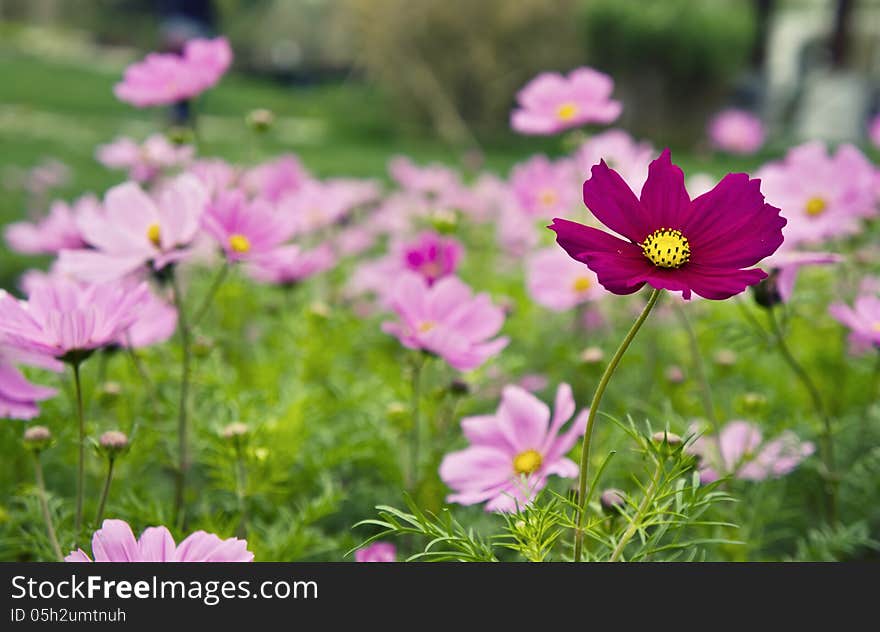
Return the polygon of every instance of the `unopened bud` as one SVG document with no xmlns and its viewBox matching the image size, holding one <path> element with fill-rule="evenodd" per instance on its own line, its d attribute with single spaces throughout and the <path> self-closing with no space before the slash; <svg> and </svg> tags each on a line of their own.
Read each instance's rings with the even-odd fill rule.
<svg viewBox="0 0 880 632">
<path fill-rule="evenodd" d="M 122 454 L 128 450 L 129 446 L 129 440 L 126 434 L 120 431 L 114 430 L 103 432 L 99 439 L 99 446 L 101 450 L 105 452 L 108 456 L 113 457 Z"/>
<path fill-rule="evenodd" d="M 227 425 L 222 429 L 220 434 L 223 439 L 235 441 L 239 440 L 244 437 L 249 433 L 249 429 L 247 425 L 241 422 L 234 422 Z"/>
<path fill-rule="evenodd" d="M 601 362 L 604 358 L 604 353 L 601 348 L 593 346 L 585 349 L 580 355 L 580 359 L 583 363 L 590 364 L 596 364 Z"/>
<path fill-rule="evenodd" d="M 600 505 L 606 513 L 619 513 L 626 505 L 626 500 L 625 493 L 621 490 L 613 488 L 609 488 L 602 492 L 599 499 Z"/>
<path fill-rule="evenodd" d="M 26 446 L 31 449 L 38 452 L 43 450 L 48 447 L 52 439 L 51 431 L 46 426 L 32 426 L 25 431 L 23 439 Z"/>
<path fill-rule="evenodd" d="M 757 412 L 764 408 L 767 403 L 767 397 L 760 393 L 748 392 L 742 396 L 743 407 L 749 412 Z"/>
<path fill-rule="evenodd" d="M 185 145 L 193 143 L 195 139 L 195 134 L 191 128 L 183 126 L 176 126 L 169 129 L 166 134 L 167 138 L 173 143 L 177 145 Z"/>
<path fill-rule="evenodd" d="M 778 288 L 778 270 L 774 270 L 763 280 L 755 285 L 751 286 L 751 290 L 756 303 L 760 306 L 769 309 L 783 302 L 783 300 Z"/>
<path fill-rule="evenodd" d="M 275 121 L 275 116 L 273 112 L 264 108 L 258 108 L 248 113 L 246 117 L 246 124 L 253 130 L 259 133 L 263 133 L 269 130 L 273 125 Z"/>
<path fill-rule="evenodd" d="M 721 349 L 715 354 L 714 359 L 719 366 L 726 367 L 733 366 L 737 360 L 737 354 L 733 351 L 729 349 Z"/>
<path fill-rule="evenodd" d="M 458 224 L 458 218 L 455 212 L 450 210 L 437 210 L 430 214 L 430 222 L 436 231 L 445 234 L 453 233 L 456 229 Z"/>
<path fill-rule="evenodd" d="M 678 446 L 682 444 L 682 438 L 677 434 L 666 431 L 658 431 L 653 434 L 651 438 L 654 443 L 661 444 L 665 444 L 669 446 Z"/>
<path fill-rule="evenodd" d="M 106 381 L 102 386 L 102 394 L 109 397 L 114 397 L 120 395 L 122 392 L 122 387 L 119 382 L 111 381 Z"/>
<path fill-rule="evenodd" d="M 470 391 L 470 385 L 464 379 L 460 378 L 456 378 L 451 382 L 450 387 L 450 391 L 455 395 L 467 395 Z"/>
<path fill-rule="evenodd" d="M 685 377 L 682 368 L 676 365 L 671 365 L 666 369 L 665 373 L 665 377 L 668 382 L 672 384 L 680 384 L 684 381 Z"/>
</svg>

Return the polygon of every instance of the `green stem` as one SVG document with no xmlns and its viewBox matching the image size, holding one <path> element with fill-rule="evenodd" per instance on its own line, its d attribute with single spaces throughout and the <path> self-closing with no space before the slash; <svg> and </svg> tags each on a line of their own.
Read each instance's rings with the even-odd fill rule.
<svg viewBox="0 0 880 632">
<path fill-rule="evenodd" d="M 654 288 L 645 307 L 626 335 L 605 370 L 595 391 L 590 407 L 583 441 L 579 467 L 578 504 L 574 545 L 574 561 L 579 562 L 582 556 L 584 533 L 584 524 L 586 516 L 588 469 L 593 428 L 602 398 L 610 380 L 623 356 L 660 297 L 662 291 Z"/>
<path fill-rule="evenodd" d="M 59 544 L 51 515 L 49 508 L 45 483 L 40 458 L 38 453 L 34 452 L 35 473 L 38 490 L 39 500 L 51 547 L 58 561 L 64 561 L 64 557 Z"/>
<path fill-rule="evenodd" d="M 825 490 L 829 522 L 833 524 L 837 522 L 837 483 L 833 443 L 833 432 L 831 420 L 825 408 L 819 391 L 807 372 L 796 359 L 785 341 L 782 330 L 773 308 L 767 309 L 770 326 L 779 352 L 807 391 L 811 399 L 816 413 L 823 423 L 822 442 L 822 456 L 825 468 Z"/>
<path fill-rule="evenodd" d="M 84 490 L 85 435 L 85 428 L 84 411 L 80 370 L 80 364 L 77 360 L 71 364 L 74 378 L 79 435 L 78 458 L 77 489 L 75 523 L 75 540 L 78 544 L 80 530 L 82 521 Z"/>
<path fill-rule="evenodd" d="M 609 561 L 614 562 L 618 561 L 622 555 L 625 547 L 638 530 L 645 513 L 653 500 L 660 482 L 663 469 L 663 463 L 661 459 L 658 459 L 656 468 L 649 486 L 645 491 L 645 495 L 628 527 L 617 544 L 609 560 Z"/>
<path fill-rule="evenodd" d="M 175 489 L 174 520 L 178 525 L 183 517 L 185 496 L 186 474 L 188 467 L 187 440 L 188 405 L 189 389 L 191 373 L 191 353 L 190 330 L 179 282 L 175 273 L 171 275 L 174 303 L 178 311 L 179 333 L 182 353 L 177 433 L 178 437 L 178 466 L 176 474 Z"/>
<path fill-rule="evenodd" d="M 227 262 L 224 262 L 215 276 L 202 302 L 199 307 L 194 313 L 191 323 L 191 327 L 195 327 L 199 323 L 209 310 L 216 294 L 229 272 L 230 266 Z"/>
<path fill-rule="evenodd" d="M 98 529 L 100 527 L 109 493 L 114 469 L 115 457 L 108 457 L 108 466 L 107 473 L 95 519 L 95 528 Z"/>
<path fill-rule="evenodd" d="M 421 416 L 420 411 L 421 389 L 421 374 L 424 361 L 422 357 L 418 357 L 413 365 L 412 374 L 412 426 L 410 456 L 411 460 L 410 467 L 410 476 L 409 485 L 410 489 L 414 489 L 418 482 L 419 474 L 421 434 Z"/>
<path fill-rule="evenodd" d="M 236 445 L 236 493 L 240 517 L 236 535 L 241 538 L 245 538 L 247 534 L 247 524 L 248 518 L 247 514 L 246 489 L 247 472 L 242 452 L 241 445 Z"/>
<path fill-rule="evenodd" d="M 706 375 L 705 366 L 703 362 L 696 333 L 684 308 L 677 304 L 673 308 L 681 321 L 689 340 L 689 347 L 692 361 L 700 388 L 702 404 L 707 418 L 711 424 L 716 437 L 720 437 L 720 426 L 715 411 L 711 387 Z"/>
</svg>

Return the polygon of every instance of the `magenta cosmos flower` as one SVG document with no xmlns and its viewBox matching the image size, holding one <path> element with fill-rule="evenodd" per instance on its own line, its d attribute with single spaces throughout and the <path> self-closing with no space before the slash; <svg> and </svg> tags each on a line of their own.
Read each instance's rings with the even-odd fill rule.
<svg viewBox="0 0 880 632">
<path fill-rule="evenodd" d="M 526 277 L 529 294 L 536 303 L 551 310 L 560 312 L 569 310 L 580 304 L 601 298 L 606 292 L 600 285 L 596 276 L 589 268 L 567 256 L 565 252 L 555 247 L 540 250 L 530 255 L 526 263 Z"/>
<path fill-rule="evenodd" d="M 139 182 L 148 182 L 170 169 L 186 165 L 194 157 L 194 147 L 190 145 L 179 146 L 171 143 L 164 134 L 153 134 L 140 144 L 130 138 L 121 137 L 108 144 L 99 146 L 96 151 L 96 160 L 108 168 L 126 170 L 129 179 Z"/>
<path fill-rule="evenodd" d="M 400 318 L 400 322 L 384 322 L 382 330 L 397 337 L 403 345 L 411 349 L 421 349 L 441 357 L 453 367 L 462 371 L 474 369 L 499 352 L 509 343 L 506 336 L 489 340 L 498 333 L 505 319 L 502 308 L 493 305 L 487 293 L 474 296 L 469 287 L 456 277 L 445 277 L 432 286 L 428 285 L 420 275 L 404 272 L 396 282 L 389 298 L 390 306 Z"/>
<path fill-rule="evenodd" d="M 873 349 L 880 349 L 880 297 L 869 294 L 863 294 L 856 298 L 852 307 L 842 303 L 834 303 L 829 308 L 830 315 L 849 329 L 850 333 L 849 338 L 852 352 L 859 354 L 865 353 Z"/>
<path fill-rule="evenodd" d="M 708 133 L 710 141 L 714 147 L 728 153 L 743 155 L 753 154 L 759 150 L 764 142 L 766 134 L 764 126 L 759 118 L 746 110 L 732 108 L 721 111 L 712 118 L 708 125 Z"/>
<path fill-rule="evenodd" d="M 742 480 L 756 481 L 784 476 L 792 471 L 802 460 L 815 452 L 815 446 L 810 442 L 802 442 L 789 430 L 770 441 L 764 442 L 759 428 L 754 424 L 744 421 L 732 421 L 720 430 L 720 439 L 705 435 L 698 438 L 688 447 L 688 451 L 700 457 L 699 471 L 702 483 L 710 483 L 727 474 Z"/>
<path fill-rule="evenodd" d="M 232 190 L 220 194 L 209 206 L 202 218 L 202 222 L 206 232 L 216 240 L 230 261 L 241 261 L 267 254 L 292 237 L 296 229 L 295 218 L 290 215 L 279 212 L 271 203 L 264 199 L 247 200 L 243 192 L 239 190 Z"/>
<path fill-rule="evenodd" d="M 757 174 L 769 202 L 781 208 L 783 215 L 789 222 L 785 230 L 785 241 L 791 246 L 802 244 L 819 244 L 828 239 L 860 233 L 862 219 L 876 215 L 876 170 L 862 153 L 852 145 L 841 145 L 832 156 L 822 142 L 810 142 L 791 149 L 783 161 L 770 163 L 761 168 Z"/>
<path fill-rule="evenodd" d="M 534 135 L 550 135 L 589 123 L 609 123 L 618 118 L 622 109 L 621 102 L 610 99 L 614 84 L 610 76 L 587 67 L 572 70 L 566 77 L 558 73 L 541 73 L 522 88 L 517 95 L 518 108 L 511 114 L 511 127 L 519 133 Z"/>
<path fill-rule="evenodd" d="M 378 541 L 355 551 L 355 560 L 358 562 L 370 563 L 395 562 L 397 553 L 395 545 L 391 543 L 387 542 Z"/>
<path fill-rule="evenodd" d="M 515 166 L 511 171 L 510 182 L 511 191 L 524 212 L 530 216 L 543 219 L 561 215 L 568 215 L 577 206 L 578 198 L 575 185 L 577 181 L 573 162 L 565 159 L 553 162 L 543 155 L 537 155 L 525 162 Z"/>
<path fill-rule="evenodd" d="M 195 177 L 187 174 L 176 178 L 160 190 L 155 199 L 146 193 L 136 184 L 129 182 L 111 188 L 106 194 L 102 211 L 85 212 L 79 219 L 78 224 L 84 239 L 94 249 L 86 250 L 63 250 L 59 256 L 59 271 L 87 281 L 100 282 L 124 277 L 148 265 L 157 270 L 186 257 L 189 253 L 188 249 L 198 232 L 200 219 L 207 203 L 207 192 Z"/>
<path fill-rule="evenodd" d="M 575 404 L 569 384 L 560 384 L 556 392 L 555 408 L 552 418 L 548 406 L 520 387 L 511 385 L 504 388 L 500 405 L 494 414 L 469 417 L 462 420 L 462 431 L 471 444 L 468 448 L 446 455 L 440 465 L 440 477 L 455 492 L 448 496 L 447 501 L 467 505 L 486 502 L 486 511 L 513 512 L 531 502 L 538 491 L 544 488 L 550 475 L 571 478 L 578 477 L 578 466 L 565 456 L 585 432 L 588 410 L 583 410 L 564 432 L 562 428 L 575 412 Z"/>
<path fill-rule="evenodd" d="M 69 562 L 253 562 L 254 555 L 247 548 L 247 541 L 236 538 L 222 539 L 216 535 L 201 531 L 194 532 L 177 545 L 167 527 L 148 527 L 137 540 L 129 525 L 122 520 L 108 519 L 103 521 L 102 527 L 93 534 L 92 543 L 93 560 L 81 549 L 73 552 L 64 559 Z"/>
<path fill-rule="evenodd" d="M 114 93 L 118 99 L 140 108 L 173 104 L 193 98 L 217 83 L 229 67 L 232 60 L 232 51 L 226 38 L 220 37 L 211 40 L 195 39 L 186 43 L 182 55 L 159 53 L 151 53 L 142 60 L 131 65 L 124 72 L 123 81 L 114 86 Z"/>
<path fill-rule="evenodd" d="M 94 212 L 99 206 L 97 199 L 90 194 L 81 197 L 71 205 L 59 200 L 52 203 L 48 215 L 35 222 L 19 222 L 11 224 L 5 229 L 5 238 L 11 249 L 22 254 L 55 254 L 64 249 L 77 249 L 86 246 L 78 226 L 78 218 L 84 214 Z"/>
<path fill-rule="evenodd" d="M 51 398 L 57 393 L 55 389 L 37 385 L 30 383 L 14 365 L 19 364 L 24 364 L 57 370 L 61 367 L 50 357 L 26 352 L 6 343 L 0 334 L 0 418 L 7 418 L 28 420 L 39 415 L 38 402 Z"/>
<path fill-rule="evenodd" d="M 17 300 L 5 292 L 0 292 L 0 334 L 5 334 L 8 340 L 26 350 L 49 355 L 64 360 L 77 360 L 84 354 L 94 349 L 115 344 L 136 319 L 142 306 L 147 301 L 149 289 L 146 283 L 137 284 L 114 282 L 98 284 L 83 284 L 61 277 L 49 277 L 43 281 L 35 284 L 26 302 Z"/>
<path fill-rule="evenodd" d="M 640 198 L 636 197 L 620 176 L 603 162 L 593 167 L 591 177 L 583 184 L 584 202 L 596 218 L 625 239 L 582 224 L 556 218 L 550 228 L 556 232 L 559 245 L 573 258 L 589 265 L 606 289 L 616 294 L 631 294 L 647 283 L 654 288 L 682 292 L 683 298 L 690 299 L 692 291 L 707 299 L 725 300 L 768 276 L 761 269 L 749 268 L 774 252 L 783 242 L 782 229 L 786 220 L 779 215 L 779 209 L 765 203 L 758 180 L 752 180 L 745 174 L 729 174 L 709 192 L 691 200 L 685 188 L 683 171 L 671 162 L 670 152 L 667 148 L 652 164 Z"/>
</svg>

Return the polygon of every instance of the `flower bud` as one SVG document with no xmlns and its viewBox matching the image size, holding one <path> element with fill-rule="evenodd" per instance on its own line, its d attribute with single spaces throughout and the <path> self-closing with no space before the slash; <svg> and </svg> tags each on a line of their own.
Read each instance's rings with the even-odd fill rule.
<svg viewBox="0 0 880 632">
<path fill-rule="evenodd" d="M 192 348 L 193 354 L 197 357 L 206 357 L 213 349 L 215 345 L 213 339 L 203 335 L 197 335 L 193 341 Z"/>
<path fill-rule="evenodd" d="M 658 431 L 653 434 L 651 438 L 654 443 L 661 445 L 667 445 L 671 447 L 676 447 L 682 445 L 682 438 L 677 434 L 666 431 Z"/>
<path fill-rule="evenodd" d="M 610 488 L 603 491 L 600 496 L 599 500 L 601 508 L 607 513 L 612 514 L 621 512 L 626 505 L 626 500 L 625 493 L 618 489 Z"/>
<path fill-rule="evenodd" d="M 685 377 L 682 368 L 676 365 L 670 365 L 666 370 L 664 374 L 667 381 L 672 384 L 680 384 L 684 381 Z"/>
<path fill-rule="evenodd" d="M 179 145 L 185 145 L 193 143 L 195 139 L 195 134 L 191 128 L 184 126 L 176 126 L 169 129 L 166 134 L 167 138 L 174 144 Z"/>
<path fill-rule="evenodd" d="M 39 452 L 45 449 L 51 444 L 52 438 L 50 430 L 44 426 L 32 426 L 27 429 L 24 434 L 23 441 L 28 448 L 36 452 Z"/>
<path fill-rule="evenodd" d="M 430 214 L 430 223 L 436 231 L 442 234 L 449 234 L 455 232 L 458 225 L 458 218 L 455 212 L 451 210 L 436 210 Z"/>
<path fill-rule="evenodd" d="M 248 435 L 249 429 L 247 425 L 241 422 L 234 422 L 227 425 L 221 430 L 220 434 L 223 439 L 228 440 L 237 441 Z"/>
<path fill-rule="evenodd" d="M 737 354 L 733 351 L 729 349 L 721 349 L 715 354 L 714 359 L 715 363 L 723 367 L 729 367 L 735 364 L 737 360 Z"/>
<path fill-rule="evenodd" d="M 461 396 L 466 395 L 470 392 L 470 386 L 467 381 L 461 378 L 455 378 L 451 383 L 449 388 L 451 393 L 455 395 Z"/>
<path fill-rule="evenodd" d="M 274 113 L 270 110 L 263 108 L 258 108 L 249 112 L 246 117 L 246 124 L 254 131 L 258 133 L 264 133 L 272 127 L 275 121 Z"/>
<path fill-rule="evenodd" d="M 747 412 L 754 413 L 763 409 L 767 403 L 767 397 L 760 393 L 748 392 L 742 395 L 742 400 L 743 406 Z"/>
<path fill-rule="evenodd" d="M 107 381 L 102 384 L 101 391 L 104 396 L 111 397 L 119 396 L 122 392 L 122 387 L 119 382 L 111 381 Z"/>
<path fill-rule="evenodd" d="M 589 347 L 582 351 L 579 357 L 582 362 L 588 364 L 599 364 L 604 358 L 604 353 L 601 348 L 593 346 L 594 347 Z"/>
<path fill-rule="evenodd" d="M 101 451 L 105 453 L 108 457 L 113 458 L 126 452 L 129 447 L 129 440 L 126 434 L 120 431 L 114 430 L 104 432 L 100 437 L 98 443 Z"/>
<path fill-rule="evenodd" d="M 778 271 L 773 269 L 764 280 L 755 285 L 751 286 L 751 290 L 756 303 L 760 306 L 769 309 L 783 302 L 782 296 L 779 291 L 777 281 Z"/>
</svg>

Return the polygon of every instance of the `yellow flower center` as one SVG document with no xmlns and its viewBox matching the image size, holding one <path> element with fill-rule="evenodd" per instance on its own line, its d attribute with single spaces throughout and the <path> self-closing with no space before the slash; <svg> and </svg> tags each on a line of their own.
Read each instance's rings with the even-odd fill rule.
<svg viewBox="0 0 880 632">
<path fill-rule="evenodd" d="M 876 332 L 880 333 L 880 321 L 876 321 L 878 322 L 873 323 L 872 329 Z"/>
<path fill-rule="evenodd" d="M 558 197 L 557 193 L 551 189 L 542 190 L 538 196 L 539 201 L 543 206 L 550 207 L 556 204 Z"/>
<path fill-rule="evenodd" d="M 249 240 L 246 236 L 239 234 L 233 234 L 228 238 L 229 247 L 235 252 L 241 254 L 249 252 L 251 248 L 251 244 Z"/>
<path fill-rule="evenodd" d="M 663 268 L 679 268 L 690 260 L 690 246 L 688 241 L 679 230 L 661 228 L 646 237 L 641 246 L 643 253 L 655 266 Z"/>
<path fill-rule="evenodd" d="M 161 233 L 159 224 L 153 223 L 148 226 L 147 231 L 147 238 L 155 247 L 159 248 L 161 243 Z"/>
<path fill-rule="evenodd" d="M 574 292 L 578 293 L 582 293 L 590 289 L 592 285 L 591 280 L 587 276 L 582 276 L 576 278 L 573 283 L 573 288 Z"/>
<path fill-rule="evenodd" d="M 816 217 L 824 213 L 827 208 L 827 201 L 821 197 L 816 196 L 809 199 L 807 202 L 805 210 L 806 214 L 812 217 Z"/>
<path fill-rule="evenodd" d="M 433 321 L 425 321 L 420 324 L 417 329 L 419 333 L 427 333 L 434 329 L 436 325 Z"/>
<path fill-rule="evenodd" d="M 579 112 L 579 107 L 574 103 L 570 102 L 566 102 L 559 105 L 556 110 L 557 118 L 562 121 L 571 121 Z"/>
<path fill-rule="evenodd" d="M 513 465 L 514 469 L 517 474 L 523 474 L 528 475 L 533 473 L 541 467 L 542 461 L 542 457 L 540 453 L 535 450 L 530 449 L 519 454 L 514 458 Z"/>
</svg>

